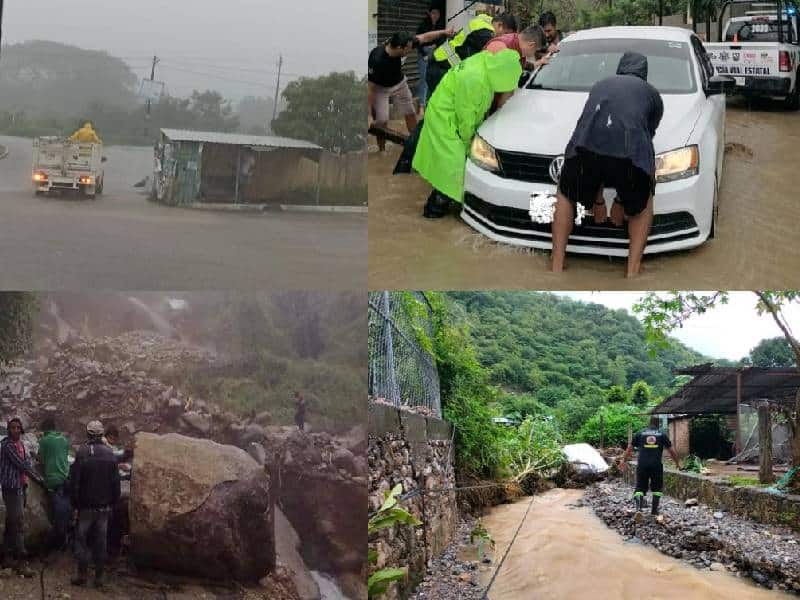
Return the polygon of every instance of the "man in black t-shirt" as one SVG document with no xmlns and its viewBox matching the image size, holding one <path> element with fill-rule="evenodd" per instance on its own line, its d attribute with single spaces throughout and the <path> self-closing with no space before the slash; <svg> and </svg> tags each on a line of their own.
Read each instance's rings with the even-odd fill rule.
<svg viewBox="0 0 800 600">
<path fill-rule="evenodd" d="M 649 488 L 652 493 L 652 515 L 658 515 L 659 505 L 663 487 L 663 471 L 662 454 L 666 448 L 676 465 L 680 464 L 678 456 L 673 447 L 668 435 L 659 429 L 660 423 L 658 416 L 651 416 L 649 427 L 635 434 L 624 455 L 621 464 L 623 471 L 627 461 L 634 449 L 638 450 L 636 478 L 636 484 L 634 499 L 637 511 L 637 521 L 641 519 L 641 510 L 643 506 L 644 498 Z"/>
<path fill-rule="evenodd" d="M 370 52 L 368 63 L 368 103 L 369 113 L 368 120 L 370 129 L 373 124 L 384 128 L 389 120 L 389 109 L 390 99 L 403 115 L 409 132 L 416 128 L 417 120 L 412 95 L 402 68 L 405 57 L 415 48 L 439 37 L 452 35 L 452 30 L 444 29 L 413 36 L 405 32 L 396 33 L 381 46 L 377 47 Z M 379 147 L 382 152 L 385 148 L 385 139 L 378 138 Z"/>
</svg>

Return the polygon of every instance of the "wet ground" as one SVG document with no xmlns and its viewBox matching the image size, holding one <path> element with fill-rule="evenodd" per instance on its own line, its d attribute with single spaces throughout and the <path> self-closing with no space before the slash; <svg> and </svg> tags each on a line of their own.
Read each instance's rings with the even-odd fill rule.
<svg viewBox="0 0 800 600">
<path fill-rule="evenodd" d="M 589 508 L 574 506 L 584 494 L 582 490 L 555 489 L 535 498 L 531 510 L 488 595 L 490 600 L 586 598 L 613 598 L 617 600 L 638 600 L 643 597 L 664 600 L 685 600 L 689 598 L 703 598 L 707 600 L 726 600 L 730 598 L 753 600 L 775 600 L 797 597 L 778 592 L 765 590 L 725 572 L 701 571 L 641 544 L 625 543 L 622 537 L 604 525 Z M 494 508 L 482 521 L 497 543 L 492 569 L 481 569 L 478 575 L 481 589 L 486 585 L 509 544 L 528 506 L 529 498 L 515 503 Z"/>
<path fill-rule="evenodd" d="M 386 155 L 371 154 L 369 158 L 369 283 L 370 289 L 631 289 L 783 289 L 800 280 L 800 191 L 797 176 L 800 136 L 800 112 L 785 112 L 779 103 L 760 103 L 749 108 L 742 99 L 729 99 L 727 115 L 727 152 L 720 196 L 720 212 L 716 238 L 695 250 L 645 257 L 640 278 L 624 280 L 624 259 L 569 255 L 566 272 L 558 276 L 548 272 L 549 252 L 535 251 L 496 243 L 475 232 L 456 216 L 432 221 L 420 217 L 430 187 L 416 175 L 394 176 L 390 175 L 400 151 L 398 146 L 389 146 Z"/>
<path fill-rule="evenodd" d="M 144 289 L 154 290 L 227 289 L 361 289 L 366 283 L 367 215 L 267 212 L 260 214 L 231 214 L 172 208 L 154 204 L 133 185 L 150 173 L 153 158 L 149 148 L 107 147 L 105 192 L 93 202 L 73 197 L 34 197 L 30 182 L 31 164 L 31 140 L 0 136 L 0 146 L 7 146 L 10 152 L 0 165 L 0 289 L 52 290 L 57 289 Z"/>
</svg>

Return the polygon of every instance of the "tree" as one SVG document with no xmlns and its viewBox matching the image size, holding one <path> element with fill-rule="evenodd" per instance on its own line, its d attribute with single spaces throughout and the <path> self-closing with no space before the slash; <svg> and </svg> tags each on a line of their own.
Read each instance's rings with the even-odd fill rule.
<svg viewBox="0 0 800 600">
<path fill-rule="evenodd" d="M 606 398 L 609 404 L 626 404 L 630 401 L 628 393 L 622 386 L 618 385 L 614 385 L 608 390 Z"/>
<path fill-rule="evenodd" d="M 341 153 L 365 150 L 366 144 L 366 132 L 363 125 L 363 110 L 366 100 L 366 78 L 358 79 L 353 71 L 341 73 L 334 73 L 317 78 L 302 78 L 289 84 L 282 95 L 287 103 L 287 107 L 272 124 L 273 131 L 278 135 L 305 140 L 317 144 L 330 152 Z"/>
<path fill-rule="evenodd" d="M 651 387 L 644 381 L 636 381 L 631 389 L 631 402 L 641 408 L 646 407 L 651 401 L 653 396 Z"/>
<path fill-rule="evenodd" d="M 7 362 L 23 354 L 31 348 L 33 328 L 33 314 L 36 307 L 36 298 L 32 293 L 14 292 L 1 292 L 0 297 L 0 363 Z"/>
<path fill-rule="evenodd" d="M 720 305 L 728 304 L 729 293 L 725 291 L 716 291 L 708 294 L 699 294 L 691 292 L 672 292 L 662 296 L 656 293 L 650 293 L 645 296 L 632 308 L 643 319 L 647 333 L 648 343 L 652 353 L 668 341 L 667 335 L 676 328 L 680 327 L 692 316 L 705 313 Z M 769 315 L 781 331 L 795 358 L 795 365 L 800 365 L 800 341 L 792 332 L 783 310 L 786 305 L 800 302 L 800 291 L 753 291 L 755 301 L 754 310 L 759 315 Z M 785 416 L 792 435 L 792 460 L 794 465 L 800 465 L 800 388 L 791 406 L 780 405 L 775 408 Z"/>
<path fill-rule="evenodd" d="M 225 100 L 219 92 L 208 90 L 201 92 L 195 90 L 190 98 L 190 108 L 199 123 L 206 129 L 214 131 L 222 131 L 227 132 L 234 131 L 238 126 L 238 117 L 233 114 L 233 110 L 230 102 Z"/>
<path fill-rule="evenodd" d="M 753 366 L 767 368 L 791 368 L 797 366 L 796 358 L 792 349 L 785 337 L 775 337 L 777 338 L 764 339 L 751 350 L 748 356 L 745 360 Z"/>
</svg>

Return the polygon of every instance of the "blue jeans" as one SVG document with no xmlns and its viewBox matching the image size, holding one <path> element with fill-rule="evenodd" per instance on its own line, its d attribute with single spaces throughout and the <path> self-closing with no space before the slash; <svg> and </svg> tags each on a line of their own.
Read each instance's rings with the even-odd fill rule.
<svg viewBox="0 0 800 600">
<path fill-rule="evenodd" d="M 76 552 L 80 568 L 84 569 L 88 567 L 90 558 L 94 559 L 95 568 L 102 571 L 106 561 L 107 549 L 107 538 L 108 524 L 111 513 L 111 507 L 104 509 L 79 509 L 78 525 L 76 535 Z"/>
<path fill-rule="evenodd" d="M 427 52 L 426 48 L 420 48 L 417 64 L 418 64 L 419 78 L 418 84 L 416 89 L 416 93 L 421 107 L 425 107 L 427 102 L 428 93 L 427 72 L 428 62 L 432 53 Z"/>
</svg>

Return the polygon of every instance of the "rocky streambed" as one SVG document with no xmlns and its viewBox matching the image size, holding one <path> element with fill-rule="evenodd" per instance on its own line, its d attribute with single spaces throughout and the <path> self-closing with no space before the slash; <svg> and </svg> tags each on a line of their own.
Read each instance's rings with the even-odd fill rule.
<svg viewBox="0 0 800 600">
<path fill-rule="evenodd" d="M 615 482 L 596 484 L 588 488 L 581 502 L 590 507 L 607 525 L 620 533 L 629 541 L 653 546 L 665 554 L 685 561 L 700 569 L 715 571 L 729 571 L 741 577 L 748 577 L 763 587 L 800 594 L 800 537 L 790 529 L 756 523 L 729 513 L 714 510 L 691 501 L 683 502 L 664 496 L 661 505 L 662 520 L 656 520 L 648 512 L 641 523 L 635 522 L 631 488 Z"/>
</svg>

